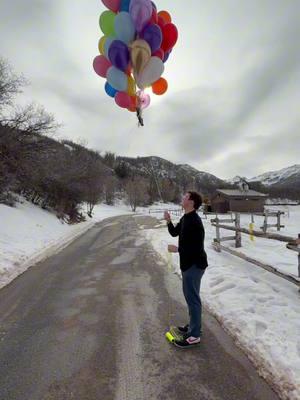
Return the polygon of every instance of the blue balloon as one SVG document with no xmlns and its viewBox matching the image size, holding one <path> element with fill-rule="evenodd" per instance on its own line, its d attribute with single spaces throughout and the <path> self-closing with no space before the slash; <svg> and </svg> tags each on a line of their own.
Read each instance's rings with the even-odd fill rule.
<svg viewBox="0 0 300 400">
<path fill-rule="evenodd" d="M 130 2 L 132 0 L 121 0 L 120 11 L 122 11 L 129 12 Z"/>
<path fill-rule="evenodd" d="M 121 40 L 122 41 L 127 44 L 128 44 L 134 40 L 135 38 L 136 33 L 134 24 L 129 13 L 127 12 L 120 12 L 115 18 L 114 26 L 117 39 Z"/>
<path fill-rule="evenodd" d="M 107 80 L 110 85 L 118 91 L 122 91 L 126 92 L 128 87 L 128 79 L 126 74 L 120 70 L 113 66 L 108 69 L 107 74 Z"/>
<path fill-rule="evenodd" d="M 105 90 L 108 95 L 109 96 L 113 98 L 115 97 L 115 95 L 119 92 L 111 86 L 107 81 L 105 85 Z"/>
<path fill-rule="evenodd" d="M 109 59 L 109 49 L 112 43 L 115 39 L 116 38 L 110 37 L 109 36 L 105 42 L 104 47 L 104 52 L 107 59 Z"/>
</svg>

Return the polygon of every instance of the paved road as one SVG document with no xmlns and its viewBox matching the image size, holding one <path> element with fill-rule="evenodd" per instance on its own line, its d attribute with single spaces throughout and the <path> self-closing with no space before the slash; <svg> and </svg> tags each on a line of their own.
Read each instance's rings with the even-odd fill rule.
<svg viewBox="0 0 300 400">
<path fill-rule="evenodd" d="M 154 400 L 277 400 L 277 396 L 258 375 L 246 357 L 236 348 L 231 340 L 208 313 L 204 314 L 204 336 L 201 348 L 182 350 L 171 345 L 164 339 L 164 333 L 170 322 L 185 322 L 186 312 L 179 279 L 167 269 L 148 243 L 142 240 L 141 227 L 152 227 L 156 222 L 153 218 L 124 216 L 101 222 L 57 255 L 31 268 L 0 291 L 0 400 Z"/>
</svg>

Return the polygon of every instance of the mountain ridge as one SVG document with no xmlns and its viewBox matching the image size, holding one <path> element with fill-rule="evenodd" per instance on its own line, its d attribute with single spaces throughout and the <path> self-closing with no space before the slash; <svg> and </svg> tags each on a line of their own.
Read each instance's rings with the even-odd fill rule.
<svg viewBox="0 0 300 400">
<path fill-rule="evenodd" d="M 126 164 L 129 169 L 136 174 L 147 176 L 154 175 L 155 178 L 171 180 L 179 184 L 183 190 L 195 189 L 209 195 L 217 189 L 227 188 L 228 189 L 237 187 L 237 184 L 240 178 L 245 179 L 249 184 L 251 189 L 263 192 L 268 194 L 272 197 L 288 196 L 294 199 L 300 200 L 300 165 L 298 164 L 275 171 L 271 171 L 257 176 L 250 179 L 238 176 L 230 180 L 222 179 L 208 172 L 199 170 L 188 164 L 177 164 L 163 158 L 155 156 L 135 157 L 118 156 L 118 161 Z"/>
<path fill-rule="evenodd" d="M 295 165 L 278 170 L 272 171 L 267 172 L 247 180 L 250 182 L 255 182 L 259 181 L 266 186 L 279 185 L 287 185 L 288 183 L 293 184 L 298 181 L 300 185 L 300 164 L 295 164 Z"/>
</svg>

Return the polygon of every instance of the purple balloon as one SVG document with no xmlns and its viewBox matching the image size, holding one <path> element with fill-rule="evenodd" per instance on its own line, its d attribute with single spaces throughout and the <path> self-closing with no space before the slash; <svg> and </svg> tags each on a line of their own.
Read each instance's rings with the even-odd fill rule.
<svg viewBox="0 0 300 400">
<path fill-rule="evenodd" d="M 172 51 L 172 49 L 170 50 L 166 52 L 165 51 L 163 62 L 165 63 L 168 59 Z"/>
<path fill-rule="evenodd" d="M 129 11 L 129 12 L 134 23 L 135 27 L 138 32 L 141 32 L 143 29 L 147 24 L 151 18 L 153 10 L 151 0 L 131 0 Z"/>
<path fill-rule="evenodd" d="M 129 50 L 126 44 L 123 42 L 119 40 L 115 40 L 110 44 L 108 55 L 109 59 L 113 65 L 114 66 L 120 70 L 125 71 L 127 70 L 129 63 L 130 59 L 130 55 Z"/>
<path fill-rule="evenodd" d="M 156 24 L 150 24 L 143 30 L 140 36 L 140 37 L 146 41 L 147 41 L 151 48 L 152 53 L 153 53 L 158 50 L 161 46 L 163 37 L 162 34 L 161 28 Z"/>
</svg>

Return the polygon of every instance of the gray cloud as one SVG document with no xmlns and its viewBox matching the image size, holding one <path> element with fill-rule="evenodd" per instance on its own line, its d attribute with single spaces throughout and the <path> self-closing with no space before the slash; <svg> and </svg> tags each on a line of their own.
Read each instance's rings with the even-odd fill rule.
<svg viewBox="0 0 300 400">
<path fill-rule="evenodd" d="M 238 3 L 234 0 L 224 0 L 221 5 L 217 0 L 192 1 L 188 4 L 166 0 L 157 6 L 170 10 L 180 30 L 180 39 L 166 67 L 166 77 L 169 81 L 169 93 L 145 111 L 145 127 L 137 129 L 135 116 L 117 108 L 112 99 L 106 96 L 103 89 L 104 81 L 92 72 L 92 61 L 97 52 L 97 42 L 100 36 L 98 18 L 103 8 L 96 2 L 82 2 L 27 0 L 0 3 L 1 26 L 0 55 L 9 59 L 16 71 L 22 72 L 32 81 L 21 100 L 39 102 L 56 115 L 58 121 L 65 122 L 60 135 L 72 139 L 85 138 L 89 146 L 99 150 L 110 150 L 123 155 L 157 155 L 175 162 L 187 163 L 222 177 L 228 177 L 238 174 L 249 176 L 296 163 L 299 158 L 294 144 L 297 138 L 298 114 L 296 107 L 300 100 L 300 26 L 299 21 L 300 3 L 293 0 L 278 1 L 270 0 L 259 0 Z"/>
<path fill-rule="evenodd" d="M 239 111 L 237 117 L 237 121 L 241 122 L 252 117 L 261 106 L 273 96 L 277 96 L 280 91 L 285 85 L 293 73 L 300 70 L 300 42 L 295 39 L 300 32 L 299 26 L 289 25 L 283 33 L 274 38 L 274 42 L 267 43 L 262 47 L 260 57 L 257 57 L 256 64 L 249 69 L 239 83 L 239 87 L 242 94 L 242 98 Z"/>
</svg>

